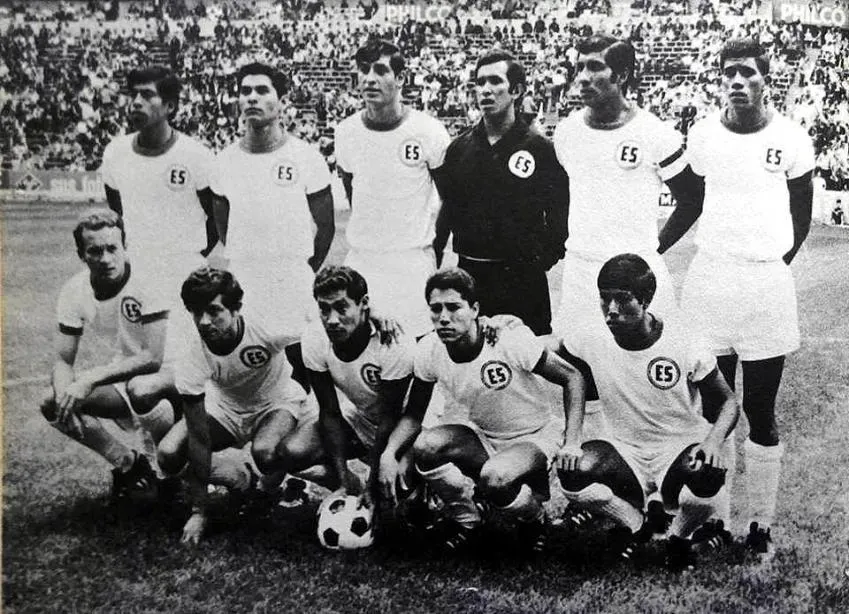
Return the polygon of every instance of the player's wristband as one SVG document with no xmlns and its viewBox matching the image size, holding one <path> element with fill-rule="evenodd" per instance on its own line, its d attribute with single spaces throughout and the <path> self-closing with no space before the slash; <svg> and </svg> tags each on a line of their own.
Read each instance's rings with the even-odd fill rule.
<svg viewBox="0 0 849 614">
<path fill-rule="evenodd" d="M 579 457 L 583 456 L 584 452 L 580 445 L 565 445 L 560 448 L 560 452 L 575 457 Z"/>
</svg>

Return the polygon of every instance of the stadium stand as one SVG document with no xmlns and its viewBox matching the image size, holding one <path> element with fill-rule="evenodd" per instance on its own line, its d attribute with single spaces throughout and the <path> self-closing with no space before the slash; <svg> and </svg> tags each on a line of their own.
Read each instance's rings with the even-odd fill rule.
<svg viewBox="0 0 849 614">
<path fill-rule="evenodd" d="M 232 141 L 239 128 L 234 77 L 238 66 L 251 58 L 276 63 L 290 75 L 292 86 L 286 127 L 304 138 L 318 142 L 332 166 L 332 137 L 335 124 L 360 107 L 351 55 L 364 39 L 375 36 L 397 40 L 409 58 L 410 70 L 404 93 L 407 103 L 440 116 L 453 134 L 477 119 L 469 80 L 474 58 L 484 49 L 498 45 L 512 50 L 529 68 L 529 92 L 541 126 L 549 135 L 557 121 L 577 107 L 579 98 L 570 92 L 578 38 L 600 29 L 633 40 L 638 52 L 640 80 L 635 95 L 638 102 L 685 131 L 717 102 L 717 74 L 713 63 L 722 42 L 731 36 L 757 36 L 773 53 L 771 100 L 777 108 L 789 111 L 808 127 L 817 145 L 818 162 L 830 186 L 848 186 L 847 127 L 849 120 L 846 71 L 847 38 L 841 30 L 771 22 L 769 3 L 758 0 L 633 0 L 568 0 L 556 2 L 466 1 L 445 4 L 286 0 L 278 3 L 225 1 L 173 0 L 159 3 L 160 17 L 148 2 L 123 2 L 118 20 L 106 20 L 113 7 L 96 2 L 42 2 L 14 5 L 0 16 L 3 32 L 0 44 L 0 122 L 4 168 L 96 170 L 105 144 L 125 126 L 124 74 L 130 67 L 150 63 L 170 64 L 184 78 L 185 88 L 175 125 L 209 143 L 216 151 Z"/>
</svg>

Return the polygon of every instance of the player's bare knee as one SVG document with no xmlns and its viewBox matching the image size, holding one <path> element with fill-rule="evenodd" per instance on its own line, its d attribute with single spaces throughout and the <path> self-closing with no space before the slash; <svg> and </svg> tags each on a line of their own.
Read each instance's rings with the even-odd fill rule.
<svg viewBox="0 0 849 614">
<path fill-rule="evenodd" d="M 572 471 L 566 471 L 558 470 L 558 477 L 563 488 L 567 491 L 578 491 L 595 482 L 602 482 L 602 461 L 605 455 L 609 452 L 608 448 L 613 449 L 608 443 L 598 440 L 593 440 L 582 445 L 583 454 L 579 460 L 576 469 Z"/>
<path fill-rule="evenodd" d="M 443 439 L 435 429 L 423 429 L 415 441 L 413 447 L 413 451 L 414 457 L 419 465 L 435 465 L 441 463 L 441 457 L 443 449 Z"/>
<path fill-rule="evenodd" d="M 490 460 L 483 465 L 480 472 L 480 477 L 477 483 L 477 486 L 481 494 L 487 498 L 492 498 L 511 490 L 515 487 L 515 477 L 509 469 L 496 461 Z"/>
<path fill-rule="evenodd" d="M 697 470 L 689 470 L 684 483 L 696 497 L 707 498 L 715 496 L 725 484 L 726 471 L 708 465 L 704 465 Z"/>
<path fill-rule="evenodd" d="M 251 452 L 253 459 L 258 469 L 264 474 L 272 473 L 279 468 L 281 461 L 281 456 L 274 447 L 259 445 L 253 445 Z M 291 461 L 291 456 L 285 460 Z"/>
<path fill-rule="evenodd" d="M 138 414 L 143 415 L 151 411 L 156 402 L 151 399 L 153 388 L 146 378 L 142 376 L 133 378 L 128 381 L 126 385 L 126 392 L 134 412 Z"/>
<path fill-rule="evenodd" d="M 170 441 L 166 438 L 161 442 L 157 448 L 157 463 L 165 474 L 173 476 L 179 473 L 185 464 L 186 460 L 181 453 L 181 447 L 175 441 Z"/>
</svg>

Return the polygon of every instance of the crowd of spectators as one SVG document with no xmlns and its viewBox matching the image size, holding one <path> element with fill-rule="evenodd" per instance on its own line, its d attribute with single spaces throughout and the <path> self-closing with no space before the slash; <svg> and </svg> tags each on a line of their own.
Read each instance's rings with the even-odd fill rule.
<svg viewBox="0 0 849 614">
<path fill-rule="evenodd" d="M 608 0 L 568 0 L 561 2 L 461 1 L 438 13 L 440 20 L 387 20 L 373 1 L 278 0 L 273 3 L 229 0 L 169 0 L 157 5 L 169 19 L 142 19 L 152 3 L 131 3 L 118 28 L 99 27 L 112 5 L 93 1 L 86 3 L 56 3 L 64 19 L 45 22 L 42 9 L 10 22 L 0 41 L 0 125 L 5 167 L 96 169 L 105 144 L 125 126 L 123 79 L 128 69 L 155 61 L 171 65 L 183 78 L 185 86 L 175 125 L 219 150 L 234 140 L 240 129 L 234 78 L 239 65 L 251 59 L 279 64 L 292 78 L 285 127 L 307 140 L 318 142 L 332 165 L 332 132 L 337 123 L 360 107 L 351 58 L 355 49 L 371 36 L 395 39 L 409 59 L 405 94 L 409 103 L 443 118 L 453 132 L 479 119 L 470 84 L 474 58 L 494 44 L 513 50 L 528 68 L 528 95 L 521 108 L 550 130 L 555 122 L 578 105 L 570 86 L 575 72 L 576 40 L 593 32 L 603 15 L 605 31 L 633 40 L 639 55 L 637 102 L 686 131 L 693 122 L 717 106 L 719 91 L 715 61 L 722 42 L 733 36 L 756 36 L 772 53 L 772 103 L 783 110 L 789 91 L 793 92 L 792 108 L 815 137 L 820 164 L 838 185 L 849 177 L 846 159 L 847 128 L 846 39 L 840 32 L 765 21 L 758 0 L 704 0 L 698 4 L 668 0 L 637 0 L 617 19 Z"/>
</svg>

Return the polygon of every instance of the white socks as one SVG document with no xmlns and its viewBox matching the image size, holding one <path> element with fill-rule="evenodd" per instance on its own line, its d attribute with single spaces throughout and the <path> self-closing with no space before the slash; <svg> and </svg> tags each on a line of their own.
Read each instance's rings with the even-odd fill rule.
<svg viewBox="0 0 849 614">
<path fill-rule="evenodd" d="M 776 446 L 761 446 L 747 439 L 744 444 L 744 449 L 746 469 L 743 479 L 746 505 L 745 510 L 746 523 L 757 522 L 761 528 L 767 528 L 773 525 L 776 508 L 776 503 L 780 477 L 781 461 L 784 451 L 784 446 L 781 442 Z"/>
<path fill-rule="evenodd" d="M 719 492 L 712 497 L 703 498 L 695 495 L 688 487 L 684 485 L 679 496 L 680 511 L 675 516 L 669 528 L 669 534 L 683 538 L 687 538 L 699 527 L 713 517 L 721 517 L 718 512 L 723 506 L 728 507 L 729 497 L 727 487 L 721 488 Z"/>
<path fill-rule="evenodd" d="M 72 419 L 77 429 L 68 427 L 65 423 L 61 423 L 57 421 L 47 422 L 52 426 L 64 434 L 92 450 L 102 457 L 114 467 L 121 468 L 125 465 L 127 458 L 134 459 L 134 452 L 107 431 L 100 419 L 86 414 L 76 414 Z"/>
<path fill-rule="evenodd" d="M 531 522 L 540 520 L 544 517 L 544 512 L 541 503 L 534 494 L 531 488 L 526 484 L 522 484 L 519 492 L 514 500 L 506 506 L 501 509 L 506 513 L 510 515 L 520 522 Z"/>
<path fill-rule="evenodd" d="M 623 499 L 614 494 L 608 486 L 600 483 L 593 483 L 579 491 L 564 491 L 567 498 L 588 510 L 601 513 L 613 520 L 618 524 L 626 527 L 634 533 L 641 528 L 644 518 L 642 511 Z"/>
<path fill-rule="evenodd" d="M 472 498 L 474 492 L 475 484 L 473 480 L 462 473 L 458 467 L 452 463 L 447 463 L 430 470 L 417 469 L 424 479 L 430 484 L 434 491 L 444 503 L 444 509 L 447 516 L 466 528 L 472 528 L 481 522 L 480 513 Z"/>
</svg>

